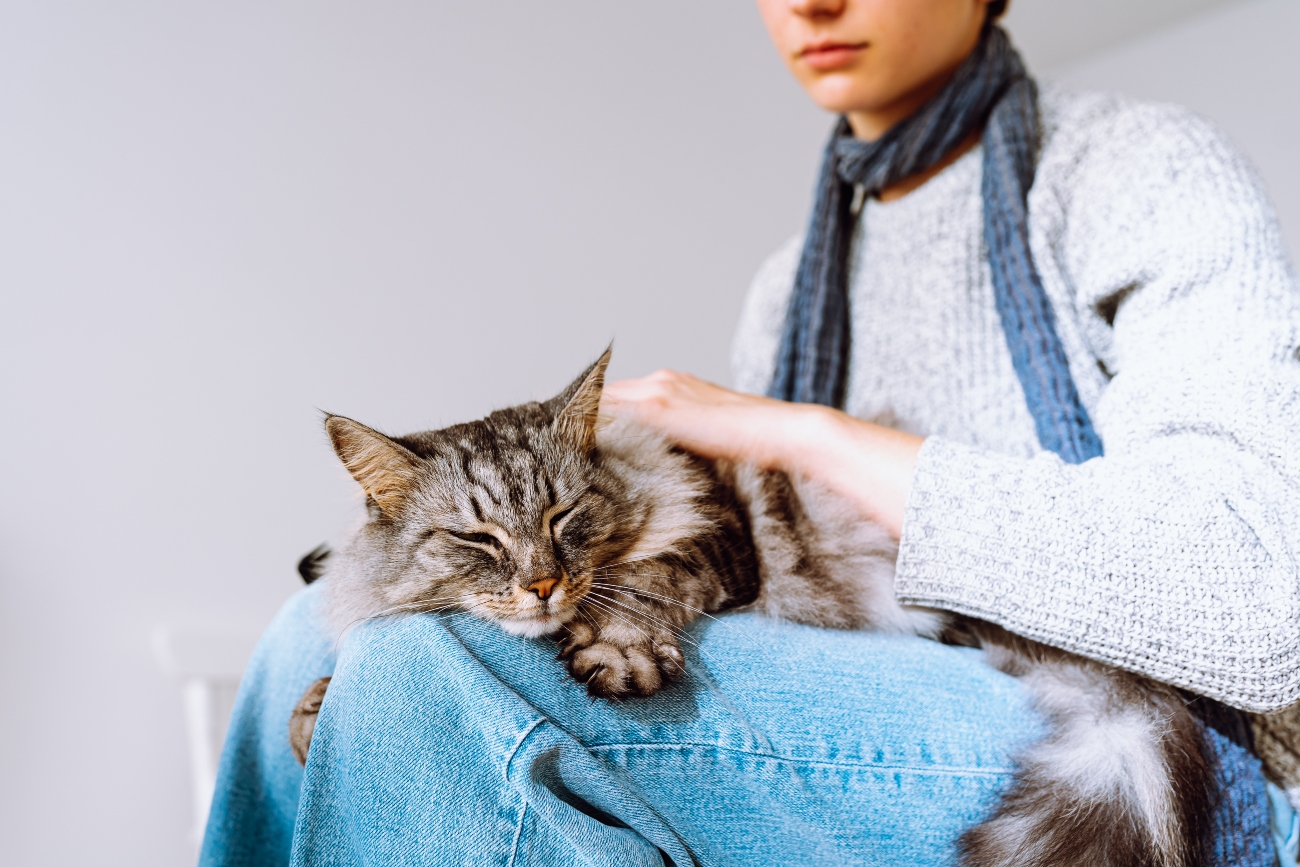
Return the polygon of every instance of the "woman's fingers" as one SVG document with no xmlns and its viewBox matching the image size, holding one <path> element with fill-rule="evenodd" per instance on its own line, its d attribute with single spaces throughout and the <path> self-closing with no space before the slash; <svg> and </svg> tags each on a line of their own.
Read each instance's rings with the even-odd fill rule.
<svg viewBox="0 0 1300 867">
<path fill-rule="evenodd" d="M 660 371 L 645 377 L 608 383 L 603 398 L 607 405 L 632 414 L 644 423 L 659 430 L 683 446 L 706 456 L 765 462 L 781 432 L 780 414 L 792 409 L 791 405 L 732 391 L 687 374 L 670 371 Z"/>
<path fill-rule="evenodd" d="M 688 374 L 669 370 L 661 370 L 644 377 L 606 383 L 604 397 L 607 401 L 637 411 L 659 409 L 677 411 L 710 407 L 746 407 L 755 408 L 779 403 L 770 399 L 733 391 Z"/>
<path fill-rule="evenodd" d="M 661 370 L 641 378 L 610 382 L 605 387 L 605 397 L 619 403 L 638 405 L 643 404 L 657 404 L 662 405 L 672 402 L 680 403 L 685 401 L 707 404 L 725 401 L 728 396 L 739 397 L 743 396 L 685 373 L 668 370 Z"/>
</svg>

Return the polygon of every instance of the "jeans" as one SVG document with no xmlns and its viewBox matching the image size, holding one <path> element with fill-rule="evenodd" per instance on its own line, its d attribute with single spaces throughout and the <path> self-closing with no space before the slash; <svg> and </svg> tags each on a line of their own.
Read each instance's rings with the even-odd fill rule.
<svg viewBox="0 0 1300 867">
<path fill-rule="evenodd" d="M 317 622 L 321 591 L 314 585 L 290 599 L 264 638 L 241 685 L 200 862 L 204 865 L 656 865 L 937 865 L 954 863 L 956 837 L 987 814 L 1012 777 L 1012 756 L 1043 730 L 1020 683 L 983 665 L 978 652 L 914 638 L 820 630 L 737 613 L 695 622 L 682 644 L 688 672 L 655 697 L 614 703 L 593 699 L 569 679 L 551 641 L 517 638 L 470 616 L 408 616 L 358 626 L 335 652 Z M 333 677 L 304 774 L 287 746 L 287 717 L 306 685 L 333 669 Z M 1257 807 L 1237 813 L 1260 823 L 1267 843 L 1268 806 L 1260 778 Z M 1273 865 L 1271 846 L 1220 863 Z"/>
</svg>

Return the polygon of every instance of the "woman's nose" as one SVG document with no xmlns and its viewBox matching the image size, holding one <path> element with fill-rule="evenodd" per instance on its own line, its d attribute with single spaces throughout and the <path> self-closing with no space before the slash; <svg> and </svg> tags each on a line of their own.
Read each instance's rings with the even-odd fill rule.
<svg viewBox="0 0 1300 867">
<path fill-rule="evenodd" d="M 790 0 L 789 7 L 792 13 L 801 17 L 810 18 L 834 18 L 842 14 L 849 0 Z"/>
</svg>

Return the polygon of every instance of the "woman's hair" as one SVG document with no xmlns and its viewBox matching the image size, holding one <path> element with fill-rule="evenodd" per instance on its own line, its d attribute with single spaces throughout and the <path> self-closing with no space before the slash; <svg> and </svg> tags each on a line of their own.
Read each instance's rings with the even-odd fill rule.
<svg viewBox="0 0 1300 867">
<path fill-rule="evenodd" d="M 1009 4 L 1009 0 L 993 0 L 988 4 L 987 15 L 987 21 L 993 21 L 1001 17 L 1006 11 Z"/>
</svg>

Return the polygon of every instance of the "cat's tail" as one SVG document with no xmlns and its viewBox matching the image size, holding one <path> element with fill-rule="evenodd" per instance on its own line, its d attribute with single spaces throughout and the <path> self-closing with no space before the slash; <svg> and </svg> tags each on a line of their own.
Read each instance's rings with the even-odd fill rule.
<svg viewBox="0 0 1300 867">
<path fill-rule="evenodd" d="M 1173 688 L 1014 636 L 995 626 L 980 623 L 975 629 L 990 664 L 1023 680 L 1048 726 L 1048 734 L 1021 755 L 1016 779 L 991 818 L 967 832 L 959 842 L 963 864 L 973 867 L 1088 865 L 1092 867 L 1202 867 L 1206 864 L 1215 766 L 1199 723 Z"/>
</svg>

